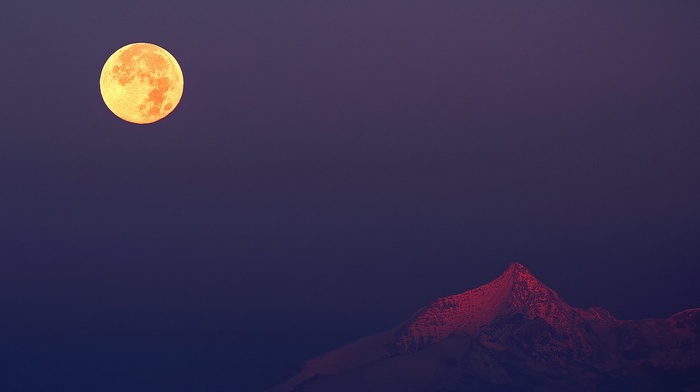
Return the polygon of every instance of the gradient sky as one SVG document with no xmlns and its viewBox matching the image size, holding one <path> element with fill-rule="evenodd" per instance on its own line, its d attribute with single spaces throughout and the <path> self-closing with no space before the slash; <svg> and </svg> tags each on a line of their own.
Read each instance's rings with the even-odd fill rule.
<svg viewBox="0 0 700 392">
<path fill-rule="evenodd" d="M 393 327 L 434 298 L 467 290 L 495 278 L 511 261 L 519 261 L 576 307 L 602 306 L 621 318 L 666 317 L 685 308 L 700 307 L 700 27 L 699 1 L 574 2 L 458 1 L 116 1 L 4 1 L 0 7 L 0 345 L 0 390 L 5 391 L 259 391 L 289 376 L 302 361 L 366 335 Z M 185 91 L 179 106 L 169 117 L 152 125 L 136 126 L 114 117 L 101 100 L 98 83 L 102 65 L 115 50 L 129 43 L 146 41 L 162 46 L 178 59 L 185 75 Z"/>
</svg>

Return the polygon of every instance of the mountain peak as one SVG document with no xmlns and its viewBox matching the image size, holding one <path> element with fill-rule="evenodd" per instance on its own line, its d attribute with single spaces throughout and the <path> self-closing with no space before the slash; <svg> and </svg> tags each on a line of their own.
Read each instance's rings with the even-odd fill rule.
<svg viewBox="0 0 700 392">
<path fill-rule="evenodd" d="M 582 317 L 568 305 L 552 290 L 543 284 L 520 263 L 514 262 L 497 278 L 489 283 L 462 293 L 438 299 L 415 315 L 397 337 L 397 344 L 400 350 L 406 352 L 419 350 L 458 332 L 475 335 L 486 326 L 491 325 L 498 320 L 504 320 L 519 314 L 528 319 L 541 319 L 551 326 L 557 325 L 566 330 L 572 329 L 569 325 L 576 321 L 571 319 Z"/>
<path fill-rule="evenodd" d="M 516 273 L 519 274 L 525 274 L 530 275 L 530 273 L 526 267 L 521 264 L 517 262 L 512 262 L 504 272 L 503 274 L 507 274 L 511 273 L 512 274 Z"/>
<path fill-rule="evenodd" d="M 699 381 L 696 376 L 700 367 L 700 308 L 686 310 L 663 320 L 618 320 L 603 308 L 593 307 L 586 310 L 569 306 L 552 290 L 540 282 L 520 263 L 512 263 L 499 277 L 484 285 L 462 293 L 438 299 L 419 311 L 407 322 L 386 332 L 367 337 L 308 362 L 299 374 L 270 392 L 391 391 L 515 390 L 658 391 L 698 390 Z"/>
<path fill-rule="evenodd" d="M 481 287 L 496 286 L 500 286 L 504 285 L 508 287 L 511 294 L 521 297 L 525 295 L 543 291 L 553 293 L 553 291 L 540 282 L 535 276 L 531 274 L 527 268 L 520 263 L 514 262 L 495 280 Z M 469 289 L 465 294 L 471 291 Z"/>
</svg>

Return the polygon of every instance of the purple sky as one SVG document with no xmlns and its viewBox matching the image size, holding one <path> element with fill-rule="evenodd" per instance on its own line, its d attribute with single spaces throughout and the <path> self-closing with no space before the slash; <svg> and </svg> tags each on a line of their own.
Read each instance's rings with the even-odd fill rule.
<svg viewBox="0 0 700 392">
<path fill-rule="evenodd" d="M 286 377 L 302 361 L 363 336 L 395 326 L 434 298 L 466 290 L 495 278 L 511 261 L 519 261 L 576 307 L 602 306 L 621 318 L 663 317 L 700 304 L 697 280 L 700 270 L 700 3 L 649 1 L 612 5 L 608 2 L 378 1 L 237 2 L 87 1 L 52 2 L 41 0 L 0 4 L 0 45 L 3 75 L 0 96 L 0 388 L 4 391 L 261 390 Z M 102 65 L 117 48 L 139 40 L 159 44 L 179 59 L 186 85 L 181 103 L 169 117 L 152 125 L 136 126 L 116 118 L 102 103 L 98 83 Z"/>
</svg>

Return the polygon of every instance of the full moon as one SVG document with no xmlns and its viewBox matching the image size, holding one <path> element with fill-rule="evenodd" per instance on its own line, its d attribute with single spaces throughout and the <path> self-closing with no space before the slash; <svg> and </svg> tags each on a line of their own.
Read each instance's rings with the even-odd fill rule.
<svg viewBox="0 0 700 392">
<path fill-rule="evenodd" d="M 103 100 L 109 109 L 117 116 L 126 121 L 138 124 L 152 123 L 165 117 L 174 110 L 182 97 L 184 84 L 183 76 L 180 66 L 171 54 L 159 46 L 148 43 L 133 43 L 119 49 L 109 57 L 103 67 L 100 79 L 100 89 Z"/>
</svg>

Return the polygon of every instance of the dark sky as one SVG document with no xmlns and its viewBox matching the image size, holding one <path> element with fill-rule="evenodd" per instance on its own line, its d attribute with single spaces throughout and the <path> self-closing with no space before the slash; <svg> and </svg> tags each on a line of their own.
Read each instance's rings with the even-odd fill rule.
<svg viewBox="0 0 700 392">
<path fill-rule="evenodd" d="M 382 1 L 53 1 L 4 1 L 0 7 L 0 390 L 6 391 L 259 391 L 285 378 L 304 360 L 368 334 L 391 328 L 436 297 L 457 293 L 492 280 L 512 261 L 519 261 L 575 307 L 603 306 L 621 318 L 666 317 L 682 309 L 700 306 L 700 32 L 700 3 L 695 1 L 577 2 Z M 175 111 L 159 123 L 137 126 L 114 117 L 101 100 L 98 83 L 102 65 L 115 50 L 131 42 L 154 42 L 178 58 L 185 77 L 184 97 Z"/>
</svg>

